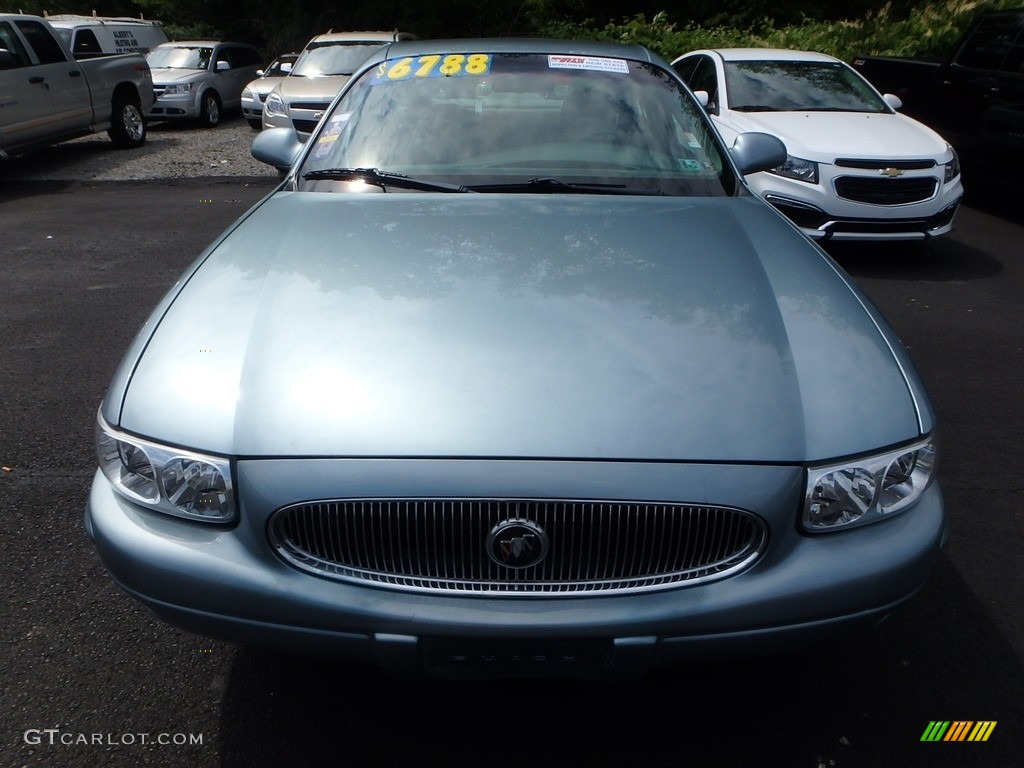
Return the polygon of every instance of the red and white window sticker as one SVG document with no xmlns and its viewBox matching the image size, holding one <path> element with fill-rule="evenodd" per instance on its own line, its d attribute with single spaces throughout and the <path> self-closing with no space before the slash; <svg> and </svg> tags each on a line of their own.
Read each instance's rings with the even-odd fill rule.
<svg viewBox="0 0 1024 768">
<path fill-rule="evenodd" d="M 628 74 L 628 65 L 625 60 L 599 57 L 567 55 L 548 55 L 549 68 L 558 69 L 573 69 L 623 73 Z"/>
</svg>

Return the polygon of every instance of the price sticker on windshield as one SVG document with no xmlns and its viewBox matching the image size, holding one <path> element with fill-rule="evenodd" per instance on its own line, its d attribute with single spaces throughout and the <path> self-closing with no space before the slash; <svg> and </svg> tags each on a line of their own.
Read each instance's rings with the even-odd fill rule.
<svg viewBox="0 0 1024 768">
<path fill-rule="evenodd" d="M 434 54 L 390 60 L 380 64 L 375 73 L 372 84 L 397 81 L 413 78 L 426 78 L 472 76 L 481 76 L 489 73 L 492 59 L 490 54 L 477 53 L 473 54 Z"/>
<path fill-rule="evenodd" d="M 571 69 L 621 73 L 628 74 L 629 70 L 627 62 L 621 59 L 617 59 L 589 56 L 567 55 L 548 55 L 548 67 L 554 69 Z"/>
</svg>

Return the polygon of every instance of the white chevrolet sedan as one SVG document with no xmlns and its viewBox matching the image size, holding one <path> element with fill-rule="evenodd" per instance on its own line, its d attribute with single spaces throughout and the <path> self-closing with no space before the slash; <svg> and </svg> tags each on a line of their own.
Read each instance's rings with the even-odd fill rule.
<svg viewBox="0 0 1024 768">
<path fill-rule="evenodd" d="M 820 240 L 921 240 L 948 233 L 963 195 L 958 158 L 948 142 L 930 128 L 896 111 L 902 106 L 897 96 L 880 94 L 862 76 L 841 60 L 821 53 L 777 49 L 727 48 L 696 50 L 676 58 L 671 65 L 698 96 L 728 143 L 743 132 L 766 132 L 781 138 L 788 150 L 788 160 L 781 166 L 748 176 L 751 187 L 811 237 Z"/>
</svg>

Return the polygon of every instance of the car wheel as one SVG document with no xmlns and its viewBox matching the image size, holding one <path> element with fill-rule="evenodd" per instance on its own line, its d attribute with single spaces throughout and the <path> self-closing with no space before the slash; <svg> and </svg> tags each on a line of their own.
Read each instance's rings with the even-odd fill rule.
<svg viewBox="0 0 1024 768">
<path fill-rule="evenodd" d="M 218 95 L 211 91 L 204 94 L 202 98 L 202 103 L 199 121 L 203 126 L 211 128 L 218 126 L 221 120 L 221 103 Z"/>
<path fill-rule="evenodd" d="M 250 126 L 254 131 L 258 131 L 262 130 L 262 122 L 259 120 L 255 120 L 251 119 L 247 121 Z"/>
<path fill-rule="evenodd" d="M 144 144 L 146 137 L 146 123 L 138 102 L 126 94 L 120 93 L 115 95 L 112 101 L 111 122 L 108 135 L 115 145 L 122 148 L 137 148 Z"/>
</svg>

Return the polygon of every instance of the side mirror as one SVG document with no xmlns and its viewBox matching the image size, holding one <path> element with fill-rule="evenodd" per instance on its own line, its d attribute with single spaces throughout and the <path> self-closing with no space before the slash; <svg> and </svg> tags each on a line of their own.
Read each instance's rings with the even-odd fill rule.
<svg viewBox="0 0 1024 768">
<path fill-rule="evenodd" d="M 220 72 L 231 70 L 231 66 L 229 62 L 225 60 L 218 60 L 215 67 L 215 71 Z"/>
<path fill-rule="evenodd" d="M 266 128 L 254 138 L 251 149 L 252 156 L 257 160 L 281 170 L 289 168 L 298 156 L 304 145 L 294 128 L 288 127 Z"/>
<path fill-rule="evenodd" d="M 897 96 L 891 93 L 883 94 L 883 99 L 892 109 L 897 110 L 901 109 L 903 105 L 902 100 Z"/>
<path fill-rule="evenodd" d="M 285 63 L 280 66 L 281 71 L 287 74 L 291 72 L 293 65 L 292 63 Z"/>
<path fill-rule="evenodd" d="M 709 102 L 709 95 L 707 91 L 703 90 L 694 91 L 694 95 L 699 103 L 703 108 L 707 109 Z"/>
<path fill-rule="evenodd" d="M 743 175 L 772 169 L 786 162 L 788 155 L 785 145 L 778 137 L 768 134 L 756 132 L 746 132 L 738 135 L 730 149 L 730 153 L 738 168 Z"/>
</svg>

